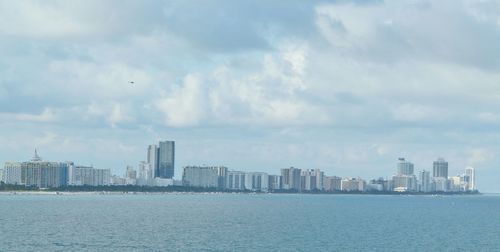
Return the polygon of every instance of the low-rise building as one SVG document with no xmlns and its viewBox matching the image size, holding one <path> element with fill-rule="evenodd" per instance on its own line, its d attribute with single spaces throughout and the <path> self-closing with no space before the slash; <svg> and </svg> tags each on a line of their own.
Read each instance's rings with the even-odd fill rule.
<svg viewBox="0 0 500 252">
<path fill-rule="evenodd" d="M 464 185 L 463 177 L 459 175 L 455 176 L 453 176 L 449 178 L 449 190 L 453 192 L 465 191 L 464 190 L 465 186 Z"/>
<path fill-rule="evenodd" d="M 366 183 L 365 181 L 359 178 L 343 178 L 341 182 L 341 190 L 344 191 L 365 191 Z"/>
<path fill-rule="evenodd" d="M 126 179 L 115 175 L 114 174 L 111 178 L 111 184 L 117 186 L 121 186 L 126 185 Z"/>
<path fill-rule="evenodd" d="M 411 192 L 417 190 L 417 180 L 415 175 L 394 175 L 392 178 L 393 188 L 396 189 L 397 187 L 398 191 L 401 191 Z"/>
<path fill-rule="evenodd" d="M 134 167 L 129 165 L 126 169 L 125 180 L 126 178 L 126 184 L 129 185 L 137 185 L 137 171 L 133 168 Z"/>
<path fill-rule="evenodd" d="M 153 186 L 154 184 L 154 168 L 151 164 L 144 161 L 139 162 L 139 168 L 137 180 L 137 185 L 144 186 Z"/>
<path fill-rule="evenodd" d="M 173 186 L 174 184 L 174 180 L 169 178 L 164 178 L 156 177 L 154 181 L 155 181 L 155 184 L 153 185 L 160 187 L 164 187 Z"/>
<path fill-rule="evenodd" d="M 324 190 L 329 192 L 336 191 L 340 191 L 341 189 L 341 183 L 342 179 L 341 177 L 333 176 L 325 176 L 324 179 Z"/>
<path fill-rule="evenodd" d="M 449 190 L 449 181 L 447 178 L 441 177 L 433 177 L 432 182 L 432 191 L 441 192 L 448 192 Z"/>
<path fill-rule="evenodd" d="M 91 166 L 79 166 L 71 165 L 68 170 L 71 178 L 69 184 L 71 185 L 80 186 L 84 185 L 93 186 L 106 186 L 111 184 L 111 171 L 108 169 L 96 169 Z"/>
</svg>

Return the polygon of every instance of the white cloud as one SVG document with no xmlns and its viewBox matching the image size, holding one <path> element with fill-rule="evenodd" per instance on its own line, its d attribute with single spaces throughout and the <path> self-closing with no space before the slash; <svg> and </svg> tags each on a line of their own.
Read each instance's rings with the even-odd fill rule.
<svg viewBox="0 0 500 252">
<path fill-rule="evenodd" d="M 175 127 L 190 126 L 195 126 L 201 122 L 206 116 L 207 102 L 207 98 L 205 90 L 203 88 L 202 78 L 197 75 L 187 75 L 181 86 L 177 86 L 169 90 L 165 91 L 164 97 L 163 97 L 155 102 L 156 108 L 163 113 L 165 117 L 164 121 L 166 125 Z"/>
<path fill-rule="evenodd" d="M 44 108 L 44 110 L 39 114 L 17 113 L 0 113 L 0 118 L 2 118 L 2 121 L 11 123 L 14 122 L 36 122 L 43 123 L 54 122 L 58 120 L 58 116 L 55 114 L 51 108 Z"/>
<path fill-rule="evenodd" d="M 156 106 L 165 116 L 165 123 L 170 126 L 222 125 L 226 124 L 235 125 L 290 125 L 322 124 L 330 120 L 324 109 L 311 104 L 308 100 L 300 98 L 300 93 L 307 89 L 307 85 L 304 80 L 307 69 L 307 46 L 303 45 L 291 44 L 287 42 L 278 53 L 263 55 L 261 70 L 240 75 L 233 74 L 236 70 L 222 64 L 206 76 L 199 75 L 188 75 L 185 79 L 183 84 L 165 92 L 164 96 L 156 102 Z"/>
</svg>

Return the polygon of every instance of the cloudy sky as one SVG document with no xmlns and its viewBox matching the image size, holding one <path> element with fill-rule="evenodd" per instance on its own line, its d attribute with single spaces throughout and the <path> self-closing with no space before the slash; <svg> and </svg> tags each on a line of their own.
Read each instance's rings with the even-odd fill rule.
<svg viewBox="0 0 500 252">
<path fill-rule="evenodd" d="M 146 158 L 146 145 L 165 139 L 176 141 L 176 177 L 180 178 L 182 165 L 224 165 L 236 170 L 276 173 L 283 167 L 320 168 L 332 175 L 370 178 L 393 175 L 398 157 L 405 157 L 415 163 L 416 169 L 432 170 L 432 161 L 441 156 L 450 161 L 450 175 L 460 174 L 469 165 L 477 169 L 479 190 L 500 192 L 500 3 L 493 1 L 256 1 L 22 1 L 0 0 L 0 162 L 28 160 L 36 147 L 44 159 L 56 161 L 72 160 L 76 163 L 110 169 L 117 174 L 123 174 L 126 164 L 136 165 Z"/>
</svg>

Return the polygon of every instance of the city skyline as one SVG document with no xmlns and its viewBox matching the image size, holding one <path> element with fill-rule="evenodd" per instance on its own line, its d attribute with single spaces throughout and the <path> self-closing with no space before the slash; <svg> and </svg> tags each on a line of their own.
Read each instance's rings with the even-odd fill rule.
<svg viewBox="0 0 500 252">
<path fill-rule="evenodd" d="M 498 235 L 500 193 L 500 0 L 52 0 L 0 0 L 0 251 L 362 251 L 500 251 Z"/>
<path fill-rule="evenodd" d="M 6 162 L 4 166 L 0 171 L 0 181 L 9 184 L 36 186 L 40 188 L 54 188 L 68 186 L 121 186 L 125 185 L 152 186 L 181 186 L 207 188 L 224 190 L 259 191 L 265 192 L 276 190 L 290 190 L 298 192 L 325 191 L 330 192 L 334 191 L 399 192 L 422 193 L 445 192 L 469 192 L 478 190 L 477 185 L 475 168 L 469 166 L 455 176 L 448 176 L 449 172 L 448 162 L 444 158 L 440 157 L 433 161 L 432 177 L 429 170 L 423 169 L 419 170 L 417 175 L 413 162 L 400 157 L 396 164 L 396 171 L 391 177 L 381 176 L 374 178 L 347 176 L 340 177 L 315 168 L 306 169 L 293 167 L 279 169 L 280 174 L 257 171 L 243 171 L 236 169 L 231 169 L 225 166 L 188 165 L 182 166 L 182 178 L 177 180 L 172 176 L 174 172 L 175 146 L 175 141 L 159 141 L 158 145 L 152 144 L 148 146 L 146 152 L 147 161 L 139 161 L 138 167 L 127 165 L 124 176 L 112 174 L 110 169 L 101 169 L 90 166 L 82 166 L 72 161 L 57 162 L 45 161 L 39 156 L 36 148 L 32 160 L 25 162 Z M 171 171 L 160 171 L 165 168 Z"/>
<path fill-rule="evenodd" d="M 439 156 L 447 157 L 451 177 L 467 166 L 475 167 L 482 191 L 500 192 L 500 137 L 499 72 L 500 66 L 498 16 L 500 5 L 493 1 L 256 1 L 252 2 L 198 1 L 90 1 L 71 2 L 55 1 L 0 1 L 0 162 L 25 159 L 27 149 L 40 148 L 46 157 L 80 160 L 83 164 L 112 169 L 114 174 L 143 159 L 143 147 L 164 138 L 177 140 L 175 164 L 223 164 L 243 170 L 258 169 L 270 173 L 277 167 L 314 167 L 343 176 L 375 177 L 390 170 L 396 157 L 411 159 L 417 169 L 426 168 Z"/>
</svg>

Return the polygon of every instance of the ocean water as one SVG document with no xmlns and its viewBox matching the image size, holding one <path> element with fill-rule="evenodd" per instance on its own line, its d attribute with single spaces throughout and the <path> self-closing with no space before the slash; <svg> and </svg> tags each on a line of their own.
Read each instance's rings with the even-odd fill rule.
<svg viewBox="0 0 500 252">
<path fill-rule="evenodd" d="M 405 196 L 349 195 L 204 194 L 139 195 L 0 195 L 0 251 L 459 251 L 500 251 L 500 196 L 491 195 L 473 196 Z"/>
</svg>

